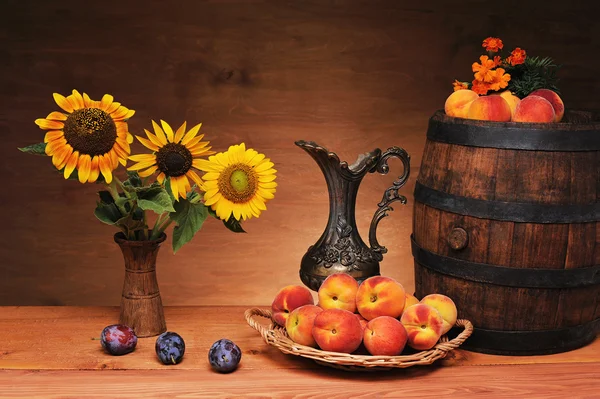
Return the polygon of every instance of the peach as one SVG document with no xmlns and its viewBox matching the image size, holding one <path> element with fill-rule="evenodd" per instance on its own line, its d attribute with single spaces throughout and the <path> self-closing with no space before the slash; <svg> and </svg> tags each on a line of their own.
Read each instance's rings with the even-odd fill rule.
<svg viewBox="0 0 600 399">
<path fill-rule="evenodd" d="M 474 100 L 469 107 L 467 114 L 467 118 L 481 120 L 505 122 L 511 120 L 511 110 L 507 101 L 502 97 L 498 95 L 489 95 L 487 96 L 481 96 Z"/>
<path fill-rule="evenodd" d="M 406 297 L 404 309 L 408 308 L 408 307 L 419 303 L 419 299 L 414 296 L 414 295 L 407 293 L 406 292 L 405 297 Z"/>
<path fill-rule="evenodd" d="M 559 122 L 563 119 L 565 109 L 564 104 L 560 96 L 555 92 L 549 89 L 538 89 L 528 94 L 532 96 L 534 95 L 542 97 L 549 101 L 552 106 L 555 113 L 555 117 L 554 122 Z"/>
<path fill-rule="evenodd" d="M 350 353 L 356 351 L 362 342 L 363 333 L 362 328 L 358 319 L 354 314 L 346 310 L 340 309 L 327 309 L 317 314 L 314 320 L 312 334 L 317 344 L 322 350 L 335 352 Z"/>
<path fill-rule="evenodd" d="M 441 294 L 429 294 L 422 299 L 420 303 L 428 305 L 434 307 L 441 315 L 443 320 L 443 324 L 442 335 L 447 333 L 455 324 L 457 319 L 457 308 L 453 300 L 449 297 L 445 295 Z"/>
<path fill-rule="evenodd" d="M 318 291 L 318 305 L 324 309 L 343 309 L 353 313 L 356 311 L 356 293 L 358 289 L 358 282 L 350 275 L 343 273 L 335 273 L 328 276 L 323 282 Z"/>
<path fill-rule="evenodd" d="M 406 345 L 408 337 L 407 332 L 405 328 L 398 319 L 387 316 L 380 316 L 369 321 L 364 331 L 363 340 L 364 346 L 371 355 L 380 355 L 395 356 L 401 353 Z"/>
<path fill-rule="evenodd" d="M 315 305 L 303 305 L 293 310 L 289 315 L 286 321 L 285 327 L 288 335 L 293 341 L 302 345 L 313 347 L 317 346 L 316 342 L 312 334 L 312 330 L 315 318 L 323 309 Z"/>
<path fill-rule="evenodd" d="M 555 113 L 551 103 L 544 98 L 536 95 L 528 95 L 527 97 L 523 98 L 517 106 L 513 117 L 513 121 L 518 122 L 523 122 L 546 123 L 553 122 L 555 119 Z"/>
<path fill-rule="evenodd" d="M 272 314 L 272 318 L 274 322 L 283 327 L 285 327 L 286 321 L 291 311 L 301 306 L 309 304 L 314 305 L 314 299 L 310 290 L 304 286 L 294 285 L 289 285 L 282 288 L 276 295 L 271 306 Z"/>
<path fill-rule="evenodd" d="M 479 97 L 477 93 L 471 90 L 462 89 L 464 90 L 458 90 L 454 92 L 446 99 L 444 108 L 446 115 L 454 117 L 467 118 L 467 114 L 470 106 L 473 101 Z"/>
<path fill-rule="evenodd" d="M 511 92 L 507 90 L 499 94 L 502 97 L 506 100 L 510 108 L 511 112 L 511 121 L 514 114 L 514 112 L 518 103 L 522 100 Z"/>
<path fill-rule="evenodd" d="M 401 315 L 405 305 L 406 297 L 406 293 L 402 285 L 392 278 L 381 276 L 374 276 L 368 278 L 361 283 L 356 294 L 356 304 L 359 312 L 366 320 L 371 320 L 379 316 L 388 316 L 396 318 Z"/>
<path fill-rule="evenodd" d="M 365 328 L 368 323 L 368 320 L 367 320 L 358 313 L 354 313 L 354 314 L 359 321 L 360 324 L 362 329 L 363 329 L 363 333 Z"/>
<path fill-rule="evenodd" d="M 419 303 L 406 309 L 400 320 L 407 332 L 408 336 L 408 340 L 407 344 L 412 348 L 418 350 L 428 350 L 435 346 L 442 335 L 443 327 L 443 319 L 439 312 L 434 308 L 425 304 Z"/>
</svg>

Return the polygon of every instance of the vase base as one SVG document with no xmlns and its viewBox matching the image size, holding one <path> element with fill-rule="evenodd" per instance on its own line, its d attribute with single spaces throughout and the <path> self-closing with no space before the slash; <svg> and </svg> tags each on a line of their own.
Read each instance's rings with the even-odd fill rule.
<svg viewBox="0 0 600 399">
<path fill-rule="evenodd" d="M 162 302 L 160 296 L 157 297 L 148 299 L 132 299 L 122 297 L 119 323 L 126 325 L 132 328 L 139 338 L 157 336 L 167 331 Z"/>
</svg>

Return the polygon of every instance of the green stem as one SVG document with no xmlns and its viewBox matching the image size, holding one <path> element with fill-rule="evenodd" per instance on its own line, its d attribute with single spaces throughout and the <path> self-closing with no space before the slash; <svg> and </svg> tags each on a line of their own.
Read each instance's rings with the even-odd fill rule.
<svg viewBox="0 0 600 399">
<path fill-rule="evenodd" d="M 161 213 L 157 218 L 152 229 L 152 235 L 151 233 L 149 240 L 153 240 L 159 237 L 161 232 L 160 229 L 161 224 L 164 222 L 164 218 L 167 214 L 165 213 Z"/>
</svg>

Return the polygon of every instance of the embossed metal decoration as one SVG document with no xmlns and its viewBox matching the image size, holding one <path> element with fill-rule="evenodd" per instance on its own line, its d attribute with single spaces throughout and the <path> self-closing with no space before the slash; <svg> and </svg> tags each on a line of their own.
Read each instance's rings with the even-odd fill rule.
<svg viewBox="0 0 600 399">
<path fill-rule="evenodd" d="M 397 147 L 392 147 L 383 152 L 379 148 L 360 155 L 352 165 L 340 160 L 336 154 L 313 142 L 300 140 L 294 143 L 304 150 L 317 162 L 325 177 L 329 194 L 329 213 L 328 222 L 324 232 L 315 244 L 309 247 L 302 259 L 299 273 L 303 283 L 313 290 L 317 291 L 324 279 L 335 273 L 348 273 L 360 282 L 369 277 L 380 274 L 380 263 L 388 249 L 378 243 L 376 233 L 379 222 L 393 209 L 390 205 L 396 201 L 406 205 L 406 198 L 397 191 L 408 181 L 410 170 L 410 157 L 404 149 Z M 393 157 L 399 158 L 403 164 L 403 173 L 384 193 L 371 222 L 369 232 L 369 246 L 367 246 L 358 233 L 355 216 L 356 199 L 360 183 L 366 174 L 377 172 L 387 174 L 389 170 L 388 160 Z"/>
</svg>

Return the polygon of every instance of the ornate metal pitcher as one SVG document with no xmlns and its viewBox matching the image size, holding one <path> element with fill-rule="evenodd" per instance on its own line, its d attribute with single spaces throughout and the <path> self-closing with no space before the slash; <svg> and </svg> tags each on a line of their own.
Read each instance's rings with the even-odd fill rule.
<svg viewBox="0 0 600 399">
<path fill-rule="evenodd" d="M 329 194 L 329 218 L 324 232 L 315 244 L 309 247 L 302 259 L 299 273 L 303 283 L 316 292 L 326 277 L 335 273 L 346 273 L 352 276 L 360 283 L 366 278 L 380 274 L 379 264 L 387 250 L 377 242 L 376 231 L 379 221 L 392 210 L 390 203 L 398 201 L 406 205 L 406 198 L 397 192 L 407 182 L 410 171 L 410 157 L 406 151 L 398 147 L 392 147 L 382 153 L 379 148 L 360 155 L 352 165 L 340 160 L 336 154 L 313 142 L 300 140 L 294 143 L 305 151 L 317 162 L 325 177 Z M 355 207 L 358 188 L 365 174 L 376 172 L 387 174 L 389 170 L 388 161 L 391 157 L 398 157 L 403 163 L 403 174 L 385 191 L 371 222 L 369 232 L 369 248 L 358 234 L 355 217 Z"/>
</svg>

